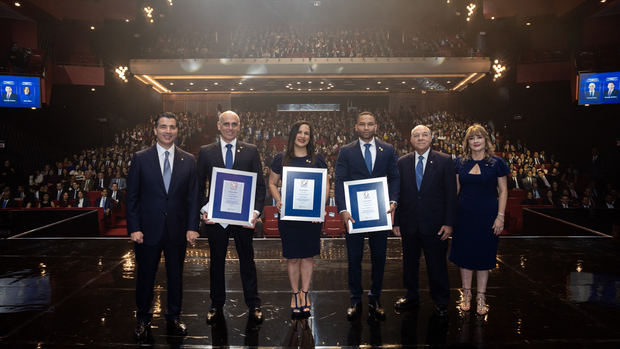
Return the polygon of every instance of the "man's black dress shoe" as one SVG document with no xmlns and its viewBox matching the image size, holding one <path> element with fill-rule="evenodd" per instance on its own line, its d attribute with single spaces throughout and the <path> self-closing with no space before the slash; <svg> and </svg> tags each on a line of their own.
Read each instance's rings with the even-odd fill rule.
<svg viewBox="0 0 620 349">
<path fill-rule="evenodd" d="M 369 318 L 370 318 L 382 321 L 385 320 L 386 316 L 385 315 L 385 311 L 378 300 L 373 300 L 375 301 L 369 301 L 368 307 L 369 313 Z"/>
<path fill-rule="evenodd" d="M 219 320 L 223 318 L 223 309 L 221 308 L 211 308 L 207 314 L 206 320 L 207 324 L 211 325 L 215 323 Z"/>
<path fill-rule="evenodd" d="M 396 311 L 402 311 L 413 310 L 419 307 L 419 301 L 415 301 L 405 297 L 402 297 L 396 301 L 394 307 Z"/>
<path fill-rule="evenodd" d="M 252 307 L 254 308 L 249 308 L 249 318 L 257 324 L 259 324 L 263 322 L 263 315 L 260 307 Z"/>
<path fill-rule="evenodd" d="M 187 334 L 187 327 L 181 320 L 177 318 L 178 319 L 168 320 L 167 323 L 167 327 L 168 333 L 175 335 L 182 336 L 188 335 Z"/>
<path fill-rule="evenodd" d="M 361 301 L 357 303 L 353 303 L 347 310 L 347 319 L 350 321 L 356 318 L 360 315 L 362 307 Z"/>
<path fill-rule="evenodd" d="M 135 338 L 139 340 L 145 339 L 148 335 L 148 333 L 150 330 L 151 321 L 138 321 L 137 325 L 134 332 Z"/>
<path fill-rule="evenodd" d="M 448 315 L 448 310 L 446 305 L 438 304 L 434 304 L 434 305 L 433 309 L 435 314 L 440 317 L 447 317 Z"/>
</svg>

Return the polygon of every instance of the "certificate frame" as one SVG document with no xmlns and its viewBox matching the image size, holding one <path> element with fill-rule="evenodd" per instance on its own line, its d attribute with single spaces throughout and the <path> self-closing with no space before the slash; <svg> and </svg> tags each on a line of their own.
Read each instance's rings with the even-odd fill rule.
<svg viewBox="0 0 620 349">
<path fill-rule="evenodd" d="M 325 219 L 325 205 L 326 195 L 325 191 L 327 183 L 327 169 L 323 168 L 313 168 L 284 166 L 282 172 L 281 205 L 281 220 L 317 222 L 323 222 Z M 300 203 L 295 200 L 295 184 L 305 180 L 313 180 L 313 190 L 311 208 L 302 208 L 294 207 Z"/>
<path fill-rule="evenodd" d="M 366 179 L 343 182 L 344 186 L 346 209 L 351 215 L 355 223 L 348 222 L 349 233 L 361 233 L 390 230 L 392 229 L 392 224 L 391 217 L 387 213 L 390 207 L 388 186 L 386 176 Z M 378 219 L 361 220 L 358 205 L 358 193 L 368 192 L 366 191 L 374 191 L 377 199 L 377 213 Z"/>
<path fill-rule="evenodd" d="M 225 224 L 246 226 L 251 224 L 251 220 L 254 212 L 257 174 L 252 172 L 213 167 L 210 185 L 210 203 L 208 209 L 208 216 L 210 221 L 217 223 L 225 223 Z M 227 211 L 223 205 L 223 193 L 225 184 L 229 185 L 231 185 L 224 182 L 243 183 L 242 200 L 241 198 L 240 207 L 234 207 L 241 212 L 235 212 Z"/>
</svg>

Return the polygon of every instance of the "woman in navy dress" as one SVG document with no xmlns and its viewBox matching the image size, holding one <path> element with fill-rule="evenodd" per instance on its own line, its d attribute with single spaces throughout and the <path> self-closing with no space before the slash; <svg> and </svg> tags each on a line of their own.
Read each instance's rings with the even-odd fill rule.
<svg viewBox="0 0 620 349">
<path fill-rule="evenodd" d="M 320 254 L 320 234 L 323 225 L 319 222 L 279 221 L 278 226 L 282 241 L 283 255 L 287 260 L 288 273 L 293 295 L 291 299 L 291 309 L 293 317 L 310 316 L 310 303 L 308 295 L 313 269 L 313 257 Z M 302 120 L 295 123 L 291 128 L 286 152 L 277 154 L 272 163 L 269 179 L 269 190 L 274 199 L 277 209 L 281 210 L 281 196 L 277 186 L 281 178 L 283 166 L 323 168 L 328 168 L 323 156 L 315 152 L 312 128 L 307 121 Z M 301 276 L 301 289 L 299 283 Z M 327 193 L 329 188 L 325 188 Z"/>
<path fill-rule="evenodd" d="M 469 310 L 472 296 L 471 287 L 473 274 L 476 270 L 477 286 L 476 310 L 479 315 L 485 315 L 489 309 L 486 299 L 486 292 L 489 270 L 494 269 L 496 265 L 496 257 L 499 235 L 504 230 L 504 215 L 507 199 L 507 175 L 510 171 L 503 158 L 493 155 L 493 146 L 485 129 L 479 123 L 468 127 L 463 144 L 464 156 L 456 160 L 458 199 L 458 209 L 457 220 L 454 231 L 449 259 L 460 267 L 462 283 L 461 296 L 457 308 L 463 311 Z"/>
</svg>

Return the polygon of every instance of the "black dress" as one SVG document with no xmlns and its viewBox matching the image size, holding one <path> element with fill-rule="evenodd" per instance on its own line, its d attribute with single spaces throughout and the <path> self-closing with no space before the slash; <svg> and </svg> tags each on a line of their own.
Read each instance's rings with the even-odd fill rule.
<svg viewBox="0 0 620 349">
<path fill-rule="evenodd" d="M 460 267 L 473 270 L 487 270 L 494 269 L 496 265 L 496 256 L 499 237 L 493 233 L 493 225 L 498 212 L 498 197 L 497 188 L 498 178 L 505 176 L 510 172 L 508 167 L 504 160 L 496 155 L 480 161 L 470 160 L 465 161 L 461 158 L 456 159 L 456 171 L 459 176 L 460 190 L 458 197 L 457 221 L 454 230 L 449 258 L 452 262 Z M 477 163 L 481 173 L 477 175 L 469 173 Z"/>
<path fill-rule="evenodd" d="M 278 226 L 282 242 L 283 256 L 288 259 L 299 258 L 308 258 L 320 254 L 320 235 L 322 227 L 322 223 L 317 223 L 293 221 L 284 221 L 278 220 Z M 313 164 L 310 156 L 293 158 L 286 166 L 298 167 L 328 168 L 324 159 L 320 154 L 316 154 Z M 270 169 L 275 173 L 282 175 L 282 167 L 283 154 L 280 153 L 275 156 Z"/>
</svg>

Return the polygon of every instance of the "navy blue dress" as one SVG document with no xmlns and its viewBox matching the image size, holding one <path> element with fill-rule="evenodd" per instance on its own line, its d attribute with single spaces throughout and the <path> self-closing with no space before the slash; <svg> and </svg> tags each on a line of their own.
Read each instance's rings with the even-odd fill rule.
<svg viewBox="0 0 620 349">
<path fill-rule="evenodd" d="M 278 220 L 278 226 L 282 242 L 283 256 L 288 259 L 299 258 L 308 258 L 320 254 L 320 235 L 322 228 L 322 223 L 303 222 L 295 221 L 284 221 Z M 298 157 L 291 159 L 287 166 L 297 167 L 328 168 L 324 159 L 320 154 L 316 154 L 313 164 L 310 156 L 304 157 Z M 280 153 L 275 156 L 270 169 L 275 173 L 282 175 L 282 167 L 283 154 Z"/>
<path fill-rule="evenodd" d="M 470 160 L 465 161 L 461 158 L 456 158 L 456 170 L 459 177 L 460 189 L 458 197 L 458 203 L 457 220 L 454 229 L 449 260 L 460 267 L 472 270 L 487 270 L 494 269 L 496 265 L 497 244 L 499 239 L 493 232 L 492 227 L 498 212 L 498 196 L 497 189 L 498 177 L 506 176 L 510 171 L 504 160 L 496 155 L 480 161 Z M 481 173 L 477 175 L 468 173 L 477 163 Z"/>
</svg>

